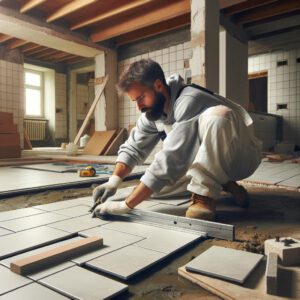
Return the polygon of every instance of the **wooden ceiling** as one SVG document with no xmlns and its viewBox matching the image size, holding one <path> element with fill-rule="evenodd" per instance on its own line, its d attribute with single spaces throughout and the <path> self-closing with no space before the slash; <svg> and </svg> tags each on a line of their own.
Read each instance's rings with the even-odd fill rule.
<svg viewBox="0 0 300 300">
<path fill-rule="evenodd" d="M 95 43 L 108 41 L 113 42 L 116 46 L 125 44 L 164 32 L 190 25 L 190 0 L 110 0 L 106 1 L 100 0 L 1 0 L 0 5 L 11 8 L 24 14 L 28 14 L 49 23 L 53 23 L 79 33 L 83 34 Z M 235 25 L 245 30 L 251 40 L 255 38 L 260 34 L 274 34 L 278 31 L 293 28 L 299 24 L 284 22 L 283 28 L 271 27 L 272 22 L 284 19 L 299 17 L 300 11 L 300 0 L 219 0 L 221 13 Z M 55 62 L 63 61 L 67 63 L 82 59 L 73 55 L 68 57 L 67 53 L 47 48 L 7 36 L 0 36 L 0 42 L 11 49 L 18 47 L 28 56 Z M 259 34 L 254 30 L 259 26 Z M 269 29 L 262 30 L 265 24 Z"/>
</svg>

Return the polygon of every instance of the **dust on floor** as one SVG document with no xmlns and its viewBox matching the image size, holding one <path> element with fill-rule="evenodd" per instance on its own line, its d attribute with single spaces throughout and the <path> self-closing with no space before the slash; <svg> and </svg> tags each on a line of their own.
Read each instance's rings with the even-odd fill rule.
<svg viewBox="0 0 300 300">
<path fill-rule="evenodd" d="M 218 203 L 217 210 L 217 221 L 220 222 L 234 224 L 236 227 L 236 240 L 232 242 L 218 239 L 208 239 L 198 245 L 189 247 L 184 253 L 180 253 L 171 257 L 166 261 L 144 273 L 143 275 L 129 282 L 129 293 L 125 298 L 146 300 L 155 299 L 179 299 L 183 300 L 200 299 L 220 299 L 205 290 L 182 278 L 177 275 L 177 269 L 213 245 L 217 245 L 259 253 L 263 253 L 263 243 L 265 239 L 272 238 L 276 236 L 292 236 L 296 238 L 300 238 L 300 193 L 280 190 L 273 190 L 269 188 L 259 187 L 247 186 L 250 196 L 250 207 L 247 209 L 242 209 L 234 206 L 231 197 L 222 198 Z M 0 199 L 0 211 L 15 209 L 80 197 L 91 196 L 93 187 L 85 188 L 64 190 L 48 191 L 36 194 L 31 194 L 5 199 Z M 139 181 L 135 181 L 123 182 L 122 187 L 130 186 L 135 184 Z M 120 299 L 125 299 L 124 294 Z"/>
</svg>

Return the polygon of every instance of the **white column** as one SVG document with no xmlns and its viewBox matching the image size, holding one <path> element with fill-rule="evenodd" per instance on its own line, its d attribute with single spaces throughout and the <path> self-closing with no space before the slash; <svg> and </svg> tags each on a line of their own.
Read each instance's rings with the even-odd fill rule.
<svg viewBox="0 0 300 300">
<path fill-rule="evenodd" d="M 191 0 L 191 35 L 192 57 L 190 63 L 191 68 L 192 82 L 208 88 L 209 89 L 215 92 L 219 92 L 219 7 L 218 0 Z"/>
<path fill-rule="evenodd" d="M 248 69 L 248 44 L 240 41 L 229 34 L 226 30 L 222 29 L 220 33 L 220 94 L 225 97 L 230 99 L 243 106 L 247 108 L 249 97 Z"/>
</svg>

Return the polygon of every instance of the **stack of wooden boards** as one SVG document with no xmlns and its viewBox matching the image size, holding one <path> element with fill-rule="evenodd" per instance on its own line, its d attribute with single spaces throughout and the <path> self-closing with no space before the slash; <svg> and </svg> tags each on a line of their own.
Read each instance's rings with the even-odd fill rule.
<svg viewBox="0 0 300 300">
<path fill-rule="evenodd" d="M 0 112 L 0 158 L 16 158 L 21 156 L 20 136 L 18 132 L 17 131 L 17 125 L 14 124 L 13 119 L 13 114 L 11 113 L 4 112 Z"/>
<path fill-rule="evenodd" d="M 122 129 L 111 130 L 107 131 L 96 131 L 91 138 L 84 149 L 82 154 L 87 155 L 116 155 L 121 144 L 124 142 L 126 131 L 123 127 Z"/>
</svg>

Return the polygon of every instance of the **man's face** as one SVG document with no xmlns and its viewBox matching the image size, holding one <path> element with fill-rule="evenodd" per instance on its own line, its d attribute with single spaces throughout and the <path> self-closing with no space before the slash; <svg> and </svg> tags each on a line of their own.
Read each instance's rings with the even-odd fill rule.
<svg viewBox="0 0 300 300">
<path fill-rule="evenodd" d="M 138 108 L 141 112 L 145 112 L 148 119 L 152 121 L 155 121 L 159 119 L 163 113 L 164 104 L 165 102 L 165 98 L 163 94 L 157 91 L 153 88 L 146 87 L 136 83 L 131 86 L 127 92 L 128 96 L 130 97 L 132 101 L 135 101 Z"/>
</svg>

